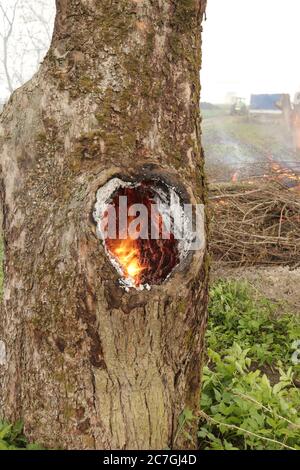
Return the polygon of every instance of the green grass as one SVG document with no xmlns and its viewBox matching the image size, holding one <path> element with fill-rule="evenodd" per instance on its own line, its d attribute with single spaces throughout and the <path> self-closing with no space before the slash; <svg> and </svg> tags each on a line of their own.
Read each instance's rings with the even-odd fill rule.
<svg viewBox="0 0 300 470">
<path fill-rule="evenodd" d="M 222 116 L 224 113 L 223 109 L 221 109 L 218 107 L 217 107 L 213 109 L 201 109 L 201 115 L 204 120 L 218 117 Z"/>
<path fill-rule="evenodd" d="M 275 153 L 286 148 L 286 137 L 281 120 L 267 120 L 264 122 L 258 122 L 253 118 L 249 118 L 245 117 L 240 119 L 230 118 L 224 120 L 224 130 L 234 139 L 256 149 L 262 155 Z"/>
<path fill-rule="evenodd" d="M 209 159 L 220 158 L 228 159 L 231 154 L 227 152 L 230 150 L 226 144 L 227 141 L 231 146 L 231 153 L 233 152 L 232 143 L 234 142 L 239 145 L 242 153 L 246 158 L 252 155 L 260 155 L 262 161 L 268 155 L 282 153 L 288 156 L 292 146 L 292 136 L 286 131 L 281 117 L 269 118 L 263 120 L 259 120 L 252 116 L 238 117 L 232 117 L 228 113 L 213 111 L 208 111 L 203 113 L 203 124 L 202 124 L 205 152 Z M 214 147 L 219 144 L 219 147 Z"/>
</svg>

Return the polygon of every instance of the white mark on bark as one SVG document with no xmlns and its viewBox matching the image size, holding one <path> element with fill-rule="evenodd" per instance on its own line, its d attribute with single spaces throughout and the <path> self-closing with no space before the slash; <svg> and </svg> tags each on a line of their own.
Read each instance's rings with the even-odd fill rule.
<svg viewBox="0 0 300 470">
<path fill-rule="evenodd" d="M 149 132 L 148 137 L 147 139 L 144 139 L 144 143 L 153 151 L 160 148 L 160 135 L 158 127 L 158 123 L 155 121 L 154 125 L 152 127 Z"/>
<path fill-rule="evenodd" d="M 189 164 L 190 168 L 191 167 L 194 171 L 195 167 L 193 160 L 193 147 L 189 148 L 187 153 Z"/>
<path fill-rule="evenodd" d="M 0 344 L 0 366 L 5 366 L 6 364 L 6 348 L 5 344 L 1 339 Z"/>
<path fill-rule="evenodd" d="M 115 91 L 121 92 L 125 78 L 119 66 L 118 59 L 116 56 L 107 56 L 109 57 L 104 57 L 101 66 L 101 75 L 102 73 L 101 88 L 104 93 L 109 87 Z"/>
<path fill-rule="evenodd" d="M 186 83 L 181 84 L 181 92 L 183 100 L 183 101 L 188 109 L 188 107 L 191 99 L 191 94 L 192 94 L 190 85 L 188 82 L 184 82 Z"/>
</svg>

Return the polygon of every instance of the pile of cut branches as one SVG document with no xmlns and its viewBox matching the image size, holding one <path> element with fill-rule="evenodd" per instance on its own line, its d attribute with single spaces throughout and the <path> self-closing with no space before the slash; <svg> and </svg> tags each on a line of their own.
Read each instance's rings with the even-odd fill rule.
<svg viewBox="0 0 300 470">
<path fill-rule="evenodd" d="M 211 245 L 211 251 L 214 261 L 225 263 L 232 266 L 253 265 L 284 265 L 294 267 L 300 266 L 300 192 L 287 189 L 276 181 L 262 181 L 242 184 L 227 184 L 215 185 L 210 188 Z"/>
</svg>

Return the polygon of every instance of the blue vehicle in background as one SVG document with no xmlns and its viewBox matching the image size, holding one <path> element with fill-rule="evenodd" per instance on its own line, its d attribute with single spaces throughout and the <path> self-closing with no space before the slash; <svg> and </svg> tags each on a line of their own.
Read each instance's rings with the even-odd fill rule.
<svg viewBox="0 0 300 470">
<path fill-rule="evenodd" d="M 290 95 L 286 94 L 252 94 L 250 101 L 250 113 L 255 114 L 282 114 L 284 109 L 291 109 Z"/>
</svg>

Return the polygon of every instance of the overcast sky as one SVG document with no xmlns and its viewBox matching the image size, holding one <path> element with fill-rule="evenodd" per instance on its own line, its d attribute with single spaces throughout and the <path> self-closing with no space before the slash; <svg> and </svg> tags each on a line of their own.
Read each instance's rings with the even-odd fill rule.
<svg viewBox="0 0 300 470">
<path fill-rule="evenodd" d="M 235 92 L 239 95 L 248 99 L 251 93 L 290 93 L 293 98 L 296 90 L 300 88 L 300 0 L 208 0 L 207 15 L 207 20 L 204 25 L 203 48 L 203 62 L 201 75 L 202 85 L 202 101 L 222 102 L 227 92 Z"/>
<path fill-rule="evenodd" d="M 222 102 L 228 92 L 235 92 L 249 101 L 250 93 L 290 93 L 293 98 L 296 91 L 300 89 L 300 66 L 299 51 L 300 29 L 300 0 L 208 0 L 207 15 L 207 20 L 204 24 L 203 47 L 203 62 L 201 76 L 203 101 Z M 12 56 L 18 50 L 21 54 L 19 37 L 26 33 L 26 28 L 19 15 L 17 17 L 10 52 Z M 26 79 L 30 78 L 37 68 L 30 56 L 26 55 L 24 75 Z M 54 0 L 49 0 L 48 5 L 49 11 L 47 17 L 52 26 L 54 15 Z M 4 85 L 0 75 L 0 99 L 7 95 Z M 15 0 L 0 0 L 5 5 L 13 5 Z M 38 0 L 29 0 L 33 8 L 38 4 Z M 17 67 L 19 59 L 16 57 L 11 57 Z M 0 55 L 4 54 L 0 42 Z"/>
</svg>

